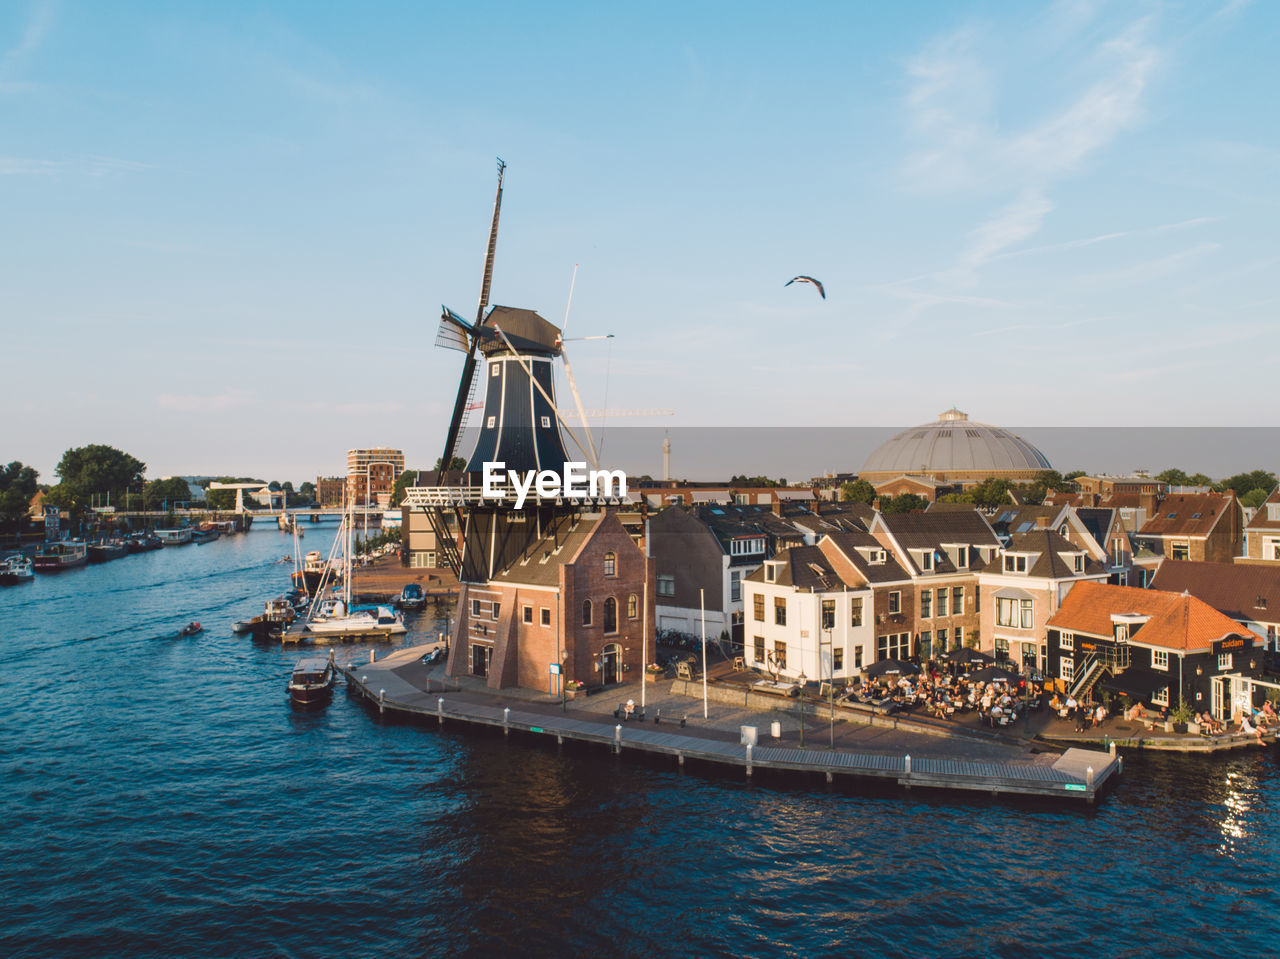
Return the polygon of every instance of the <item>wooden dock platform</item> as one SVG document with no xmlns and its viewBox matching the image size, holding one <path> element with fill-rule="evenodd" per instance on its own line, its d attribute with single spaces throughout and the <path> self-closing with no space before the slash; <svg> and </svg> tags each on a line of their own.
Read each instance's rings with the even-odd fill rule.
<svg viewBox="0 0 1280 959">
<path fill-rule="evenodd" d="M 749 778 L 757 768 L 824 775 L 828 783 L 836 776 L 887 781 L 908 789 L 918 787 L 1046 797 L 1092 804 L 1122 771 L 1122 760 L 1112 753 L 1072 748 L 1051 761 L 968 761 L 961 756 L 945 759 L 786 746 L 748 745 L 725 737 L 723 730 L 713 737 L 709 732 L 635 721 L 619 723 L 599 714 L 537 712 L 518 699 L 503 700 L 495 695 L 491 703 L 420 689 L 398 676 L 394 669 L 422 655 L 417 647 L 397 651 L 381 661 L 340 667 L 352 692 L 384 713 L 440 722 L 458 722 L 500 728 L 509 735 L 512 730 L 531 735 L 603 745 L 618 755 L 627 751 L 673 756 L 681 766 L 689 759 L 741 768 Z M 964 743 L 957 739 L 957 753 L 963 753 Z"/>
</svg>

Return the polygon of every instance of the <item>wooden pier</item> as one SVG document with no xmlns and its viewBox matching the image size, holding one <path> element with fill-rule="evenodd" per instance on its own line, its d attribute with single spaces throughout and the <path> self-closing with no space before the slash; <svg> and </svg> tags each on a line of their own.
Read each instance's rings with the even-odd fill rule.
<svg viewBox="0 0 1280 959">
<path fill-rule="evenodd" d="M 825 749 L 746 744 L 685 729 L 637 720 L 619 723 L 598 714 L 538 712 L 516 699 L 482 703 L 416 688 L 393 671 L 422 654 L 418 649 L 399 650 L 382 661 L 340 667 L 352 692 L 384 713 L 444 723 L 459 722 L 553 738 L 559 745 L 568 740 L 603 745 L 615 754 L 631 751 L 673 756 L 682 767 L 687 759 L 741 768 L 749 778 L 757 768 L 824 775 L 828 783 L 837 776 L 887 781 L 909 789 L 919 787 L 1045 797 L 1092 804 L 1122 770 L 1122 760 L 1113 753 L 1073 748 L 1050 762 L 997 762 L 931 758 Z M 957 739 L 957 752 L 963 752 L 964 742 Z"/>
</svg>

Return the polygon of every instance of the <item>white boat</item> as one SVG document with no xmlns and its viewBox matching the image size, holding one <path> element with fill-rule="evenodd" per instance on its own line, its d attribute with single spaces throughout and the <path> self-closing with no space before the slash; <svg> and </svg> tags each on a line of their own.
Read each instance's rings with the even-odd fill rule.
<svg viewBox="0 0 1280 959">
<path fill-rule="evenodd" d="M 188 527 L 164 529 L 158 529 L 154 530 L 154 535 L 161 540 L 166 547 L 186 544 L 192 542 L 192 529 Z"/>
<path fill-rule="evenodd" d="M 335 540 L 334 552 L 342 548 L 342 571 L 343 593 L 342 598 L 332 602 L 313 603 L 301 633 L 328 639 L 355 639 L 363 637 L 387 637 L 406 633 L 407 629 L 400 614 L 389 607 L 379 606 L 374 610 L 352 610 L 351 586 L 352 526 L 351 517 L 349 512 Z M 326 575 L 317 589 L 323 590 L 329 571 L 335 565 L 332 554 L 326 566 Z"/>
<path fill-rule="evenodd" d="M 0 584 L 11 585 L 34 580 L 33 562 L 29 557 L 22 555 L 13 555 L 0 562 Z"/>
</svg>

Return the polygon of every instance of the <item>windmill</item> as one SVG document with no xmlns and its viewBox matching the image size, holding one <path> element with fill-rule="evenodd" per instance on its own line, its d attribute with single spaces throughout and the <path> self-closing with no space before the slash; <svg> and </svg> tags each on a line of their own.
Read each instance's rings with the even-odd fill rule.
<svg viewBox="0 0 1280 959">
<path fill-rule="evenodd" d="M 584 417 L 585 443 L 568 427 L 555 399 L 553 363 L 564 356 L 561 330 L 530 309 L 489 305 L 505 164 L 499 159 L 497 189 L 479 302 L 474 323 L 443 306 L 435 345 L 467 353 L 440 464 L 443 468 L 432 487 L 412 487 L 406 490 L 405 504 L 425 508 L 443 558 L 464 583 L 481 584 L 520 558 L 531 544 L 553 529 L 566 525 L 573 515 L 592 503 L 541 499 L 517 512 L 504 502 L 483 499 L 479 475 L 487 462 L 502 462 L 507 471 L 551 470 L 563 475 L 566 462 L 579 459 L 566 451 L 564 439 L 567 435 L 594 469 L 598 462 Z M 483 408 L 476 441 L 462 474 L 447 471 L 470 411 Z M 449 528 L 452 519 L 463 532 L 463 549 L 459 554 Z M 571 371 L 565 366 L 572 391 L 577 395 Z M 482 406 L 476 402 L 477 393 L 483 396 Z"/>
</svg>

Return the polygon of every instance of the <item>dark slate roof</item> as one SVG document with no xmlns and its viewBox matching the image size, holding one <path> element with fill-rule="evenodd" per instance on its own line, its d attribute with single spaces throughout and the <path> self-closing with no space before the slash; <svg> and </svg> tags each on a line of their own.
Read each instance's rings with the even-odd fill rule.
<svg viewBox="0 0 1280 959">
<path fill-rule="evenodd" d="M 1151 583 L 1151 588 L 1173 592 L 1187 592 L 1225 614 L 1239 621 L 1280 622 L 1280 568 L 1271 566 L 1166 560 L 1160 567 Z"/>
<path fill-rule="evenodd" d="M 1237 507 L 1231 494 L 1206 493 L 1202 494 L 1176 494 L 1168 496 L 1161 502 L 1156 513 L 1142 527 L 1140 534 L 1144 536 L 1207 536 L 1227 509 Z"/>
<path fill-rule="evenodd" d="M 1009 536 L 1041 529 L 1049 529 L 1051 523 L 1064 511 L 1062 506 L 1041 506 L 1008 506 L 998 508 L 990 519 L 990 524 L 998 536 Z"/>
<path fill-rule="evenodd" d="M 827 592 L 840 590 L 847 586 L 851 588 L 863 588 L 861 583 L 846 583 L 835 570 L 832 564 L 817 546 L 800 546 L 786 549 L 778 553 L 770 563 L 779 563 L 776 577 L 772 582 L 777 585 L 818 592 Z M 766 582 L 764 565 L 746 577 L 747 581 L 762 583 Z"/>
<path fill-rule="evenodd" d="M 573 560 L 604 518 L 604 514 L 588 514 L 578 517 L 575 523 L 567 517 L 560 518 L 552 530 L 538 540 L 526 553 L 524 557 L 493 577 L 493 582 L 544 586 L 559 586 L 559 566 Z"/>
<path fill-rule="evenodd" d="M 494 306 L 481 324 L 489 332 L 498 327 L 519 352 L 549 355 L 560 355 L 560 329 L 531 310 L 502 306 Z M 480 345 L 481 352 L 486 356 L 509 352 L 502 338 L 493 331 L 481 338 Z"/>
<path fill-rule="evenodd" d="M 1100 548 L 1106 549 L 1106 537 L 1115 519 L 1115 511 L 1107 508 L 1081 507 L 1076 510 L 1077 515 L 1083 525 Z"/>
<path fill-rule="evenodd" d="M 1006 547 L 1007 552 L 1039 554 L 1026 574 L 1031 577 L 1061 579 L 1107 572 L 1104 564 L 1090 558 L 1085 551 L 1071 543 L 1055 531 L 1046 530 L 1014 534 Z M 1061 553 L 1084 553 L 1085 559 L 1083 572 L 1078 573 L 1061 557 Z"/>
<path fill-rule="evenodd" d="M 868 533 L 862 532 L 842 532 L 827 535 L 823 542 L 831 544 L 849 561 L 870 584 L 893 582 L 901 582 L 910 580 L 910 575 L 898 562 L 891 551 L 887 549 Z M 859 548 L 884 550 L 886 556 L 885 563 L 871 564 L 858 550 Z"/>
<path fill-rule="evenodd" d="M 907 549 L 923 549 L 940 546 L 945 543 L 965 543 L 971 546 L 1000 546 L 999 541 L 985 519 L 976 508 L 965 511 L 950 511 L 895 514 L 881 514 L 880 518 L 900 545 Z"/>
</svg>

